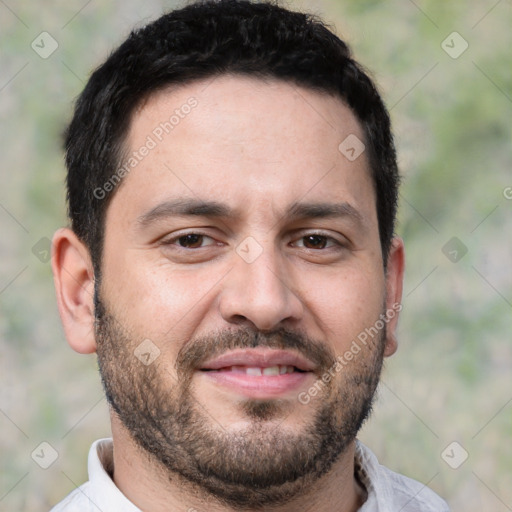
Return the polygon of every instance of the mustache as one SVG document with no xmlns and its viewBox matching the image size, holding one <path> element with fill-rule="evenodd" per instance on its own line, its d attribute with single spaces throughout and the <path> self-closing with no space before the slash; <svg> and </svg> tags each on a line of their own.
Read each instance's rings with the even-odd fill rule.
<svg viewBox="0 0 512 512">
<path fill-rule="evenodd" d="M 334 364 L 336 358 L 334 351 L 323 343 L 310 338 L 303 331 L 292 331 L 285 328 L 281 328 L 268 332 L 256 331 L 249 328 L 241 328 L 234 330 L 227 330 L 217 331 L 190 341 L 181 348 L 176 359 L 176 370 L 179 376 L 186 377 L 202 366 L 208 360 L 219 356 L 230 350 L 263 347 L 272 349 L 291 350 L 296 351 L 316 365 L 317 371 L 324 372 Z"/>
</svg>

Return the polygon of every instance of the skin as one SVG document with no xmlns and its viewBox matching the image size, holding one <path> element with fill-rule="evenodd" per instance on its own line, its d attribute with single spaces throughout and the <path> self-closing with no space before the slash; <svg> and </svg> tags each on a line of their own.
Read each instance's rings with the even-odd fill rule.
<svg viewBox="0 0 512 512">
<path fill-rule="evenodd" d="M 147 338 L 159 347 L 158 368 L 164 368 L 162 385 L 172 388 L 178 377 L 175 365 L 180 352 L 189 342 L 218 332 L 241 327 L 262 332 L 283 328 L 306 334 L 336 356 L 344 354 L 362 331 L 375 323 L 384 309 L 390 309 L 401 301 L 404 266 L 403 242 L 395 237 L 384 272 L 373 187 L 365 153 L 351 163 L 337 148 L 350 133 L 364 140 L 362 129 L 351 111 L 339 99 L 278 81 L 267 81 L 237 76 L 222 76 L 206 82 L 197 82 L 151 96 L 134 114 L 126 145 L 132 151 L 141 147 L 155 128 L 192 96 L 199 104 L 123 179 L 107 210 L 100 296 L 136 345 Z M 177 478 L 172 478 L 138 446 L 114 411 L 110 412 L 114 445 L 115 483 L 128 498 L 143 510 L 236 510 L 207 497 Z M 94 277 L 89 251 L 66 227 L 54 235 L 52 261 L 60 313 L 69 345 L 79 353 L 94 353 L 98 347 L 94 331 Z M 356 511 L 362 503 L 361 492 L 354 478 L 354 440 L 329 470 L 297 500 L 271 509 L 282 511 Z M 191 378 L 191 395 L 212 420 L 231 432 L 242 431 L 256 422 L 241 405 L 243 392 L 216 384 L 197 371 Z M 167 216 L 141 225 L 140 218 L 160 204 L 178 198 L 216 200 L 237 210 L 237 215 L 223 218 Z M 284 393 L 271 421 L 288 434 L 299 435 L 316 414 L 322 394 L 305 406 L 297 400 L 297 392 L 306 390 L 315 382 L 313 375 L 298 389 Z M 284 213 L 293 202 L 350 204 L 359 214 L 335 218 L 288 218 Z M 382 354 L 387 357 L 395 353 L 398 314 L 387 323 Z M 374 343 L 360 352 L 351 367 L 353 372 L 374 360 L 378 346 Z M 190 232 L 207 235 L 195 248 L 181 248 L 176 238 Z M 329 237 L 326 248 L 311 247 L 303 237 L 316 233 Z M 252 237 L 251 255 L 260 254 L 249 264 L 236 249 L 247 248 L 247 237 Z M 343 382 L 342 371 L 333 378 L 338 385 Z"/>
</svg>

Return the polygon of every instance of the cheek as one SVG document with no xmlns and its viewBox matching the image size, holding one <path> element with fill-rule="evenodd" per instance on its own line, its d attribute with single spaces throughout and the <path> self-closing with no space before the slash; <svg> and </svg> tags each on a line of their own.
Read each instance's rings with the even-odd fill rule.
<svg viewBox="0 0 512 512">
<path fill-rule="evenodd" d="M 317 324 L 323 331 L 323 336 L 330 340 L 336 353 L 342 353 L 362 331 L 374 324 L 382 312 L 385 289 L 383 277 L 377 272 L 366 272 L 352 268 L 348 268 L 328 276 L 306 279 L 310 283 L 315 282 L 316 286 L 308 286 L 304 282 L 303 289 L 309 291 L 304 294 L 308 309 L 314 316 Z"/>
<path fill-rule="evenodd" d="M 104 283 L 106 296 L 110 298 L 109 303 L 118 316 L 124 319 L 125 325 L 139 337 L 151 339 L 163 348 L 167 347 L 176 353 L 181 347 L 169 342 L 189 339 L 209 307 L 215 292 L 215 285 L 219 280 L 217 272 L 200 272 L 191 270 L 178 271 L 165 262 L 150 263 L 142 258 L 140 251 L 128 251 L 122 260 L 112 262 L 108 269 L 106 261 L 104 275 L 108 275 L 108 282 Z"/>
</svg>

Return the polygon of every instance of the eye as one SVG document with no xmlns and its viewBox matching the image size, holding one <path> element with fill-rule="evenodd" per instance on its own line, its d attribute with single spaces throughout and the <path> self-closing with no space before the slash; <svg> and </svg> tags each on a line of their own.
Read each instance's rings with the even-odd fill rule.
<svg viewBox="0 0 512 512">
<path fill-rule="evenodd" d="M 303 236 L 298 239 L 299 242 L 295 242 L 299 247 L 303 247 L 307 249 L 320 250 L 337 246 L 340 247 L 343 245 L 338 241 L 334 239 L 334 238 L 323 234 L 317 233 L 313 233 Z M 302 240 L 302 245 L 299 244 Z"/>
<path fill-rule="evenodd" d="M 195 249 L 211 245 L 215 243 L 213 239 L 206 235 L 199 233 L 186 233 L 161 242 L 165 245 L 176 245 L 181 248 L 188 249 Z"/>
</svg>

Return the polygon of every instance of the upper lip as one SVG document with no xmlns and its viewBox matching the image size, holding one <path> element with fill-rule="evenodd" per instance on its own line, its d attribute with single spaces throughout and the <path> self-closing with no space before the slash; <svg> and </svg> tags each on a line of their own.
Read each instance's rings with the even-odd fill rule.
<svg viewBox="0 0 512 512">
<path fill-rule="evenodd" d="M 227 352 L 217 357 L 208 360 L 201 366 L 200 370 L 216 370 L 227 367 L 236 366 L 258 367 L 263 368 L 274 366 L 294 366 L 300 370 L 305 371 L 313 371 L 316 367 L 310 360 L 296 353 L 284 350 L 280 350 L 264 348 L 255 348 L 253 349 L 240 349 Z"/>
</svg>

